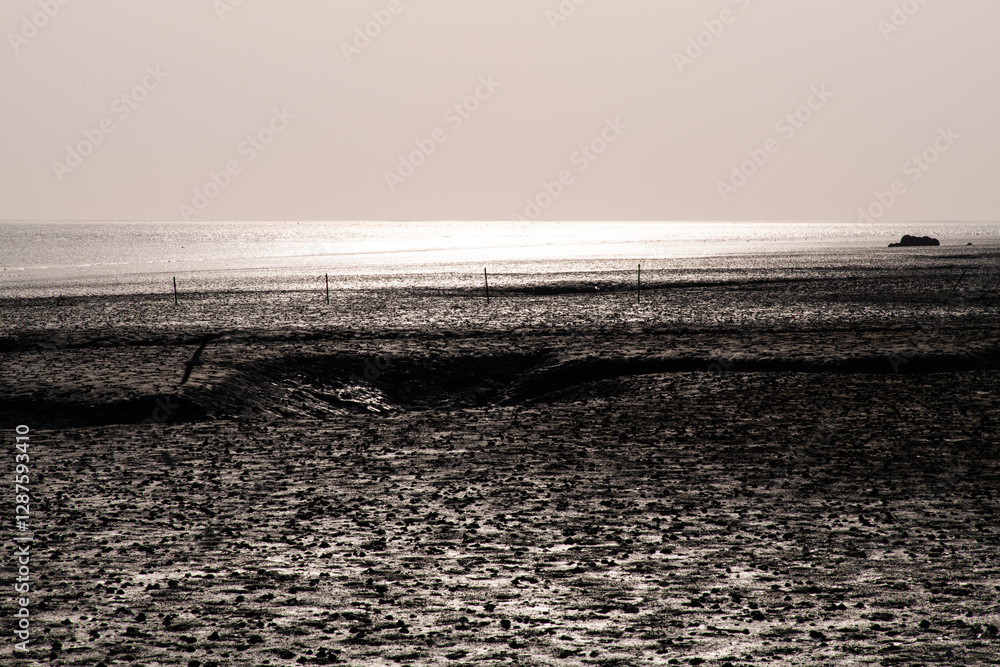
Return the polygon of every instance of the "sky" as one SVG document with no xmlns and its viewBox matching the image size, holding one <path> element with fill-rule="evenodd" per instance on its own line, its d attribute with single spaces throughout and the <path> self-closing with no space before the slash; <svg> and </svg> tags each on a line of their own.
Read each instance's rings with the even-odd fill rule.
<svg viewBox="0 0 1000 667">
<path fill-rule="evenodd" d="M 2 101 L 0 107 L 0 220 L 828 220 L 833 221 L 1000 220 L 1000 39 L 1000 2 L 983 0 L 447 0 L 6 0 L 0 5 Z"/>
</svg>

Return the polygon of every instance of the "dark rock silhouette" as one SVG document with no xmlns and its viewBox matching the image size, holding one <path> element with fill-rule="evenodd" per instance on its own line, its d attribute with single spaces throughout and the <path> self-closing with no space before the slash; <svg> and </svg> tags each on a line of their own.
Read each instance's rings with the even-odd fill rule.
<svg viewBox="0 0 1000 667">
<path fill-rule="evenodd" d="M 928 236 L 918 237 L 908 235 L 904 235 L 899 243 L 890 243 L 888 247 L 904 247 L 927 246 L 939 246 L 940 244 L 939 240 Z"/>
</svg>

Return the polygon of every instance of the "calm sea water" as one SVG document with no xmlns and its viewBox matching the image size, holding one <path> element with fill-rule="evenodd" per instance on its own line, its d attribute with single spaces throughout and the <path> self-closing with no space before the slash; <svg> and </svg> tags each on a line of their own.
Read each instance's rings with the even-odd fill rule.
<svg viewBox="0 0 1000 667">
<path fill-rule="evenodd" d="M 172 276 L 207 289 L 296 289 L 329 272 L 336 287 L 351 286 L 364 277 L 393 277 L 398 284 L 425 282 L 451 284 L 482 272 L 483 266 L 499 274 L 552 274 L 633 269 L 638 262 L 652 270 L 673 268 L 691 271 L 799 270 L 822 267 L 913 262 L 929 253 L 971 253 L 1000 248 L 1000 223 L 887 223 L 874 225 L 776 222 L 706 223 L 425 222 L 135 223 L 23 223 L 0 223 L 0 293 L 5 296 L 161 291 Z M 941 238 L 944 248 L 887 252 L 886 246 L 906 233 Z"/>
</svg>

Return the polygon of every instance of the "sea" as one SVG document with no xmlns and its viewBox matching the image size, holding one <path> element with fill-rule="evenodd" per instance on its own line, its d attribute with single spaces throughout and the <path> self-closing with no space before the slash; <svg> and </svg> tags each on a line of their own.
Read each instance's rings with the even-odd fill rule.
<svg viewBox="0 0 1000 667">
<path fill-rule="evenodd" d="M 723 275 L 801 275 L 833 268 L 901 268 L 944 258 L 995 258 L 1000 250 L 1000 223 L 937 222 L 864 224 L 817 222 L 346 222 L 292 221 L 284 222 L 2 222 L 0 226 L 0 298 L 159 293 L 171 290 L 174 277 L 188 289 L 217 290 L 284 290 L 315 289 L 319 281 L 329 281 L 333 290 L 418 285 L 452 287 L 482 280 L 484 271 L 502 280 L 533 275 L 534 279 L 594 273 L 645 271 L 696 280 Z M 942 247 L 888 249 L 905 234 L 940 238 Z"/>
</svg>

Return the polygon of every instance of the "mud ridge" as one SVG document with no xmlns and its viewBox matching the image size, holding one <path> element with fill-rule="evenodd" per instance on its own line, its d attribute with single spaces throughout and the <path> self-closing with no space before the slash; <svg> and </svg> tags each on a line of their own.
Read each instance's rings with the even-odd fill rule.
<svg viewBox="0 0 1000 667">
<path fill-rule="evenodd" d="M 7 401 L 12 414 L 28 415 L 40 426 L 96 426 L 112 424 L 177 423 L 221 419 L 332 419 L 347 413 L 382 413 L 543 403 L 627 391 L 623 382 L 644 375 L 688 373 L 692 387 L 731 373 L 775 373 L 905 375 L 1000 370 L 1000 350 L 993 349 L 978 353 L 873 355 L 834 359 L 745 356 L 730 358 L 701 356 L 605 357 L 566 359 L 548 349 L 529 352 L 507 352 L 485 355 L 406 355 L 371 358 L 360 354 L 296 355 L 239 362 L 222 381 L 178 388 L 176 393 L 149 395 L 108 402 L 36 394 Z"/>
</svg>

